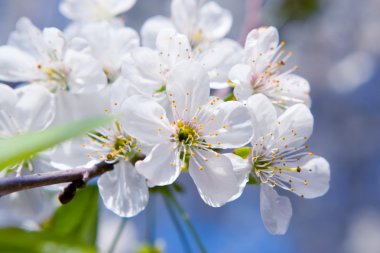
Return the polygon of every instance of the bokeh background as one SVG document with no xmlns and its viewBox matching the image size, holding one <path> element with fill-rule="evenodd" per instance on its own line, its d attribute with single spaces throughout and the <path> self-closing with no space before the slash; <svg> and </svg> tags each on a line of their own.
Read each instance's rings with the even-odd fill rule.
<svg viewBox="0 0 380 253">
<path fill-rule="evenodd" d="M 253 186 L 247 187 L 241 198 L 218 209 L 211 208 L 203 203 L 187 174 L 180 178 L 186 189 L 180 200 L 200 234 L 209 252 L 226 253 L 264 252 L 301 253 L 380 253 L 380 247 L 380 0 L 233 0 L 215 0 L 234 14 L 234 26 L 228 36 L 241 41 L 247 31 L 260 25 L 274 25 L 279 28 L 282 39 L 286 41 L 286 49 L 293 51 L 292 62 L 300 67 L 298 73 L 310 81 L 313 101 L 312 110 L 315 117 L 314 133 L 310 143 L 312 151 L 327 158 L 331 165 L 331 188 L 325 196 L 312 200 L 305 200 L 289 194 L 293 205 L 293 217 L 287 234 L 283 236 L 272 236 L 265 229 L 261 221 L 259 210 L 259 188 Z M 149 240 L 164 246 L 166 252 L 183 252 L 177 233 L 160 196 L 152 196 L 149 208 L 135 218 L 130 219 L 117 246 L 117 252 L 134 252 L 139 245 Z M 0 44 L 5 44 L 19 17 L 27 16 L 39 27 L 55 26 L 63 29 L 68 22 L 58 11 L 59 0 L 0 0 Z M 127 25 L 139 30 L 145 19 L 157 14 L 170 15 L 170 0 L 138 0 L 134 8 L 124 15 Z M 113 238 L 121 219 L 102 208 L 98 236 L 98 243 L 101 250 L 105 252 Z"/>
</svg>

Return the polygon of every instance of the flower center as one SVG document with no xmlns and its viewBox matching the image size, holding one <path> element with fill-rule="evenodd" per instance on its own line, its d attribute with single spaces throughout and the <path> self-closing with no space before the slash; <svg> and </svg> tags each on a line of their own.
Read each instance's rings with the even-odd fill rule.
<svg viewBox="0 0 380 253">
<path fill-rule="evenodd" d="M 119 158 L 125 160 L 132 161 L 140 154 L 141 150 L 138 146 L 136 139 L 126 134 L 122 131 L 118 122 L 115 123 L 115 129 L 98 129 L 97 131 L 89 133 L 88 134 L 92 141 L 92 145 L 87 148 L 93 151 L 93 153 L 103 161 L 112 163 Z M 87 154 L 88 158 L 92 156 L 91 154 Z M 86 147 L 86 145 L 83 146 Z"/>
<path fill-rule="evenodd" d="M 203 40 L 204 38 L 204 34 L 202 30 L 201 29 L 197 29 L 196 31 L 191 34 L 190 39 L 190 43 L 192 47 L 192 48 L 196 48 Z"/>
<path fill-rule="evenodd" d="M 46 87 L 53 92 L 55 92 L 58 88 L 65 89 L 63 90 L 68 89 L 67 82 L 67 75 L 64 69 L 60 66 L 46 68 L 40 64 L 38 64 L 37 67 L 38 69 L 43 71 L 46 76 L 46 80 L 49 82 L 54 82 L 52 83 L 56 84 L 51 87 Z"/>
<path fill-rule="evenodd" d="M 177 123 L 177 132 L 176 136 L 175 136 L 178 141 L 179 142 L 189 146 L 192 145 L 196 144 L 199 140 L 199 136 L 200 137 L 196 129 L 191 125 L 187 123 L 185 123 L 181 120 L 180 119 Z"/>
</svg>

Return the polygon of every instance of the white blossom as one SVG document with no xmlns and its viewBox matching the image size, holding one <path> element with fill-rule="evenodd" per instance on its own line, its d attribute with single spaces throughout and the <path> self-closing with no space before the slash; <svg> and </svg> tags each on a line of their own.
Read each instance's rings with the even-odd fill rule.
<svg viewBox="0 0 380 253">
<path fill-rule="evenodd" d="M 132 50 L 138 47 L 140 42 L 139 36 L 136 31 L 131 28 L 111 24 L 107 22 L 95 22 L 91 23 L 87 23 L 80 26 L 77 26 L 73 29 L 66 30 L 65 34 L 70 38 L 83 38 L 88 45 L 90 54 L 101 64 L 103 70 L 107 77 L 109 83 L 111 83 L 118 79 L 120 75 L 122 63 L 130 52 Z"/>
<path fill-rule="evenodd" d="M 146 143 L 153 144 L 153 149 L 144 160 L 136 163 L 137 171 L 147 178 L 149 186 L 166 185 L 174 182 L 182 170 L 189 172 L 196 185 L 201 196 L 206 203 L 215 207 L 221 206 L 240 191 L 239 182 L 233 171 L 232 163 L 227 157 L 214 151 L 214 148 L 226 149 L 239 147 L 250 141 L 252 130 L 247 109 L 238 102 L 223 102 L 216 98 L 210 97 L 209 79 L 205 70 L 198 63 L 185 61 L 175 66 L 168 76 L 166 91 L 171 104 L 173 118 L 168 118 L 165 109 L 156 102 L 148 98 L 140 96 L 134 96 L 127 100 L 122 106 L 126 116 L 125 118 L 126 130 L 130 135 Z"/>
<path fill-rule="evenodd" d="M 185 60 L 192 60 L 197 61 L 203 65 L 208 71 L 209 76 L 211 80 L 210 87 L 214 88 L 218 87 L 222 88 L 228 86 L 227 81 L 228 79 L 227 74 L 228 70 L 233 64 L 237 62 L 237 58 L 240 57 L 240 46 L 235 45 L 238 43 L 226 40 L 216 43 L 205 51 L 201 52 L 192 49 L 189 40 L 185 35 L 178 33 L 171 29 L 164 29 L 159 32 L 156 41 L 156 50 L 146 47 L 142 47 L 132 50 L 130 55 L 125 59 L 122 70 L 123 76 L 129 82 L 134 93 L 152 97 L 165 107 L 168 103 L 165 91 L 169 72 L 179 63 Z"/>
<path fill-rule="evenodd" d="M 279 37 L 277 29 L 273 27 L 261 27 L 251 31 L 247 36 L 244 49 L 245 55 L 242 62 L 234 66 L 229 73 L 229 77 L 235 86 L 234 93 L 235 97 L 241 101 L 246 101 L 251 95 L 260 93 L 267 96 L 277 108 L 285 109 L 293 104 L 302 103 L 310 106 L 309 88 L 309 84 L 307 80 L 299 76 L 291 73 L 298 67 L 290 68 L 284 72 L 281 71 L 291 54 L 284 55 L 285 51 L 282 48 L 285 43 L 279 41 Z"/>
<path fill-rule="evenodd" d="M 55 111 L 55 107 L 53 95 L 43 87 L 32 85 L 25 86 L 14 90 L 6 85 L 0 83 L 0 140 L 32 131 L 41 131 L 49 127 L 54 117 Z M 0 220 L 1 224 L 24 226 L 31 228 L 36 228 L 35 226 L 51 215 L 56 206 L 52 200 L 54 195 L 52 191 L 40 188 L 10 194 L 1 198 L 0 203 L 0 213 L 4 215 L 12 213 L 8 220 Z M 0 177 L 17 177 L 34 173 L 46 172 L 50 170 L 50 161 L 47 153 L 41 153 L 32 157 L 32 158 L 4 168 L 0 173 Z"/>
<path fill-rule="evenodd" d="M 188 37 L 193 48 L 195 48 L 201 44 L 213 42 L 223 38 L 230 30 L 232 23 L 232 14 L 215 2 L 206 2 L 202 0 L 172 0 L 171 5 L 171 19 L 163 16 L 156 16 L 149 19 L 143 25 L 141 32 L 144 45 L 152 47 L 154 45 L 156 37 L 159 31 L 166 28 L 174 29 Z"/>
<path fill-rule="evenodd" d="M 99 191 L 105 205 L 109 209 L 120 216 L 125 217 L 131 217 L 136 215 L 143 210 L 144 210 L 148 202 L 149 195 L 148 188 L 144 177 L 137 172 L 134 166 L 135 161 L 139 159 L 142 149 L 136 139 L 129 136 L 126 132 L 122 123 L 118 120 L 113 126 L 98 129 L 88 135 L 91 139 L 90 144 L 83 144 L 83 146 L 88 152 L 87 157 L 99 161 L 104 161 L 108 163 L 116 163 L 113 170 L 100 176 L 98 181 Z"/>
<path fill-rule="evenodd" d="M 16 25 L 16 30 L 11 34 L 7 45 L 0 47 L 0 80 L 12 82 L 23 82 L 39 84 L 43 85 L 53 92 L 60 90 L 68 90 L 73 93 L 94 92 L 98 91 L 105 87 L 107 79 L 100 65 L 95 58 L 88 53 L 88 49 L 85 43 L 79 39 L 70 41 L 66 41 L 62 32 L 55 28 L 46 28 L 42 31 L 37 28 L 26 18 L 21 18 Z"/>
<path fill-rule="evenodd" d="M 265 225 L 269 232 L 276 234 L 282 234 L 286 232 L 292 213 L 290 203 L 286 197 L 280 197 L 272 188 L 277 186 L 283 189 L 293 192 L 303 198 L 313 198 L 321 196 L 325 194 L 329 188 L 330 172 L 329 164 L 324 158 L 314 155 L 308 150 L 309 146 L 305 143 L 309 138 L 313 129 L 313 117 L 310 111 L 305 105 L 301 104 L 294 105 L 287 109 L 281 116 L 277 117 L 276 109 L 268 98 L 261 94 L 250 96 L 247 102 L 247 106 L 250 110 L 254 128 L 254 136 L 251 142 L 252 150 L 248 162 L 252 177 L 256 178 L 261 184 L 261 214 Z M 274 207 L 279 210 L 273 210 Z"/>
<path fill-rule="evenodd" d="M 204 67 L 208 69 L 211 80 L 211 88 L 217 89 L 229 87 L 228 80 L 228 72 L 231 67 L 241 61 L 242 53 L 241 47 L 236 41 L 224 38 L 231 28 L 232 22 L 232 18 L 231 14 L 228 10 L 224 9 L 215 2 L 211 1 L 209 2 L 201 0 L 173 0 L 171 4 L 171 19 L 161 16 L 156 16 L 149 19 L 145 22 L 141 30 L 142 41 L 145 46 L 153 48 L 156 44 L 156 39 L 160 31 L 167 29 L 171 29 L 183 34 L 188 38 L 192 51 L 193 57 L 202 63 Z"/>
</svg>

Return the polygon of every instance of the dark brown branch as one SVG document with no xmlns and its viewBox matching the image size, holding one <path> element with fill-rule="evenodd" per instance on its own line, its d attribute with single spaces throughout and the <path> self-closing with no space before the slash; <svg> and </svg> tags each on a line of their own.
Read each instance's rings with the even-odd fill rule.
<svg viewBox="0 0 380 253">
<path fill-rule="evenodd" d="M 57 171 L 44 173 L 41 173 L 25 176 L 9 178 L 0 178 L 0 196 L 2 196 L 15 192 L 34 188 L 51 185 L 63 183 L 76 182 L 81 182 L 85 183 L 92 178 L 102 175 L 104 173 L 113 169 L 113 165 L 102 162 L 98 164 L 91 168 L 79 168 L 61 171 Z"/>
</svg>

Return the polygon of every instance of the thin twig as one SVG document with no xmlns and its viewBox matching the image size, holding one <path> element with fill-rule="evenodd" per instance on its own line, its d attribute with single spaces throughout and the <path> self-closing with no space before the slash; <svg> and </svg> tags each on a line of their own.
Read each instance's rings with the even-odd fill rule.
<svg viewBox="0 0 380 253">
<path fill-rule="evenodd" d="M 78 168 L 61 171 L 57 171 L 44 173 L 40 173 L 24 176 L 8 178 L 0 178 L 0 196 L 2 196 L 15 192 L 34 188 L 62 183 L 66 183 L 83 180 L 85 182 L 92 178 L 99 176 L 113 169 L 113 165 L 102 162 L 90 168 Z"/>
</svg>

